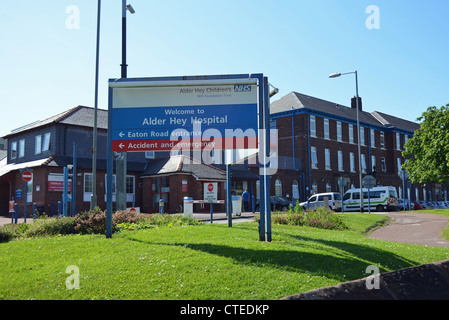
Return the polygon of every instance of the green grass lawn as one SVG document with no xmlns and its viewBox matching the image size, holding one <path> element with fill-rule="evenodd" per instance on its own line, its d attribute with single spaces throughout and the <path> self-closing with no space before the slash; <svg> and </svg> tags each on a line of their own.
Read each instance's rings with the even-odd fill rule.
<svg viewBox="0 0 449 320">
<path fill-rule="evenodd" d="M 364 237 L 363 233 L 372 226 L 377 224 L 386 217 L 375 214 L 353 214 L 345 213 L 343 218 L 349 229 L 342 231 L 326 230 L 309 227 L 298 227 L 282 225 L 272 225 L 272 243 L 258 242 L 258 227 L 256 223 L 237 223 L 231 228 L 219 224 L 176 227 L 164 227 L 121 232 L 108 239 L 101 235 L 68 235 L 0 243 L 0 299 L 135 299 L 230 300 L 275 299 L 318 288 L 368 276 L 365 272 L 368 265 L 375 265 L 385 272 L 449 258 L 449 249 L 387 242 Z M 66 280 L 71 274 L 65 272 L 68 266 L 76 266 L 79 271 L 79 289 L 67 289 Z"/>
</svg>

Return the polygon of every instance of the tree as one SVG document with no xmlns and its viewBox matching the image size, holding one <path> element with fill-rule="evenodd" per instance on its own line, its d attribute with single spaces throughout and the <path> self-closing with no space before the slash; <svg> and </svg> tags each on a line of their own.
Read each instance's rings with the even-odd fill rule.
<svg viewBox="0 0 449 320">
<path fill-rule="evenodd" d="M 415 133 L 414 137 L 408 140 L 404 147 L 403 155 L 406 160 L 403 167 L 408 172 L 410 180 L 414 183 L 436 182 L 443 183 L 449 183 L 449 104 L 440 108 L 430 107 L 416 121 L 421 121 L 420 128 Z"/>
</svg>

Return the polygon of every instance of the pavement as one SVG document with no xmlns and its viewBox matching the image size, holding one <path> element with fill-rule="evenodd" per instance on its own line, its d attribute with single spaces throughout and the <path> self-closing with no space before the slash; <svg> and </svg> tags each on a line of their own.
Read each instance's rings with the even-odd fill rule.
<svg viewBox="0 0 449 320">
<path fill-rule="evenodd" d="M 368 237 L 388 241 L 429 246 L 442 247 L 449 247 L 449 241 L 441 238 L 440 234 L 444 227 L 448 226 L 448 217 L 440 215 L 415 212 L 413 211 L 409 211 L 405 212 L 397 212 L 383 213 L 394 220 L 391 223 L 372 232 Z"/>
</svg>

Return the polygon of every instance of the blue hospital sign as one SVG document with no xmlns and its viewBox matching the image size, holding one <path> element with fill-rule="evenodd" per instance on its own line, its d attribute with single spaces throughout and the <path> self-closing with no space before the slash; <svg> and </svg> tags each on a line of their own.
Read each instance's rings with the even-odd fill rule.
<svg viewBox="0 0 449 320">
<path fill-rule="evenodd" d="M 123 79 L 119 81 L 110 80 L 110 113 L 112 117 L 112 150 L 118 152 L 162 151 L 181 149 L 206 149 L 236 149 L 257 148 L 258 124 L 258 86 L 257 79 L 246 78 L 228 79 L 211 79 L 206 76 L 202 79 L 184 80 L 173 78 Z"/>
</svg>

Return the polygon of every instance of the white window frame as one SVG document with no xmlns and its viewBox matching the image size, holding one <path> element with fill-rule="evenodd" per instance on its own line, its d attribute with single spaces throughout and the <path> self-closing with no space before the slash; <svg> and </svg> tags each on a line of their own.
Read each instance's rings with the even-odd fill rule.
<svg viewBox="0 0 449 320">
<path fill-rule="evenodd" d="M 341 142 L 342 140 L 342 123 L 339 121 L 337 121 L 337 141 Z"/>
<path fill-rule="evenodd" d="M 361 154 L 361 167 L 362 173 L 366 173 L 367 166 L 366 163 L 366 159 L 365 154 Z"/>
<path fill-rule="evenodd" d="M 348 124 L 349 138 L 349 143 L 354 144 L 354 126 L 352 124 Z"/>
<path fill-rule="evenodd" d="M 324 139 L 330 140 L 328 139 L 330 139 L 329 126 L 329 119 L 325 118 L 324 119 Z"/>
<path fill-rule="evenodd" d="M 385 134 L 384 132 L 380 132 L 380 146 L 381 148 L 385 148 Z"/>
<path fill-rule="evenodd" d="M 374 167 L 376 167 L 377 169 L 376 162 L 376 156 L 372 155 L 371 158 L 371 171 L 374 172 Z"/>
<path fill-rule="evenodd" d="M 18 157 L 18 158 L 22 158 L 25 157 L 25 139 L 21 139 L 22 140 L 19 140 Z"/>
<path fill-rule="evenodd" d="M 325 149 L 325 169 L 327 170 L 331 170 L 331 160 L 330 149 Z"/>
<path fill-rule="evenodd" d="M 46 133 L 44 136 L 42 143 L 42 150 L 43 152 L 51 150 L 50 149 L 51 133 Z"/>
<path fill-rule="evenodd" d="M 370 129 L 370 139 L 371 147 L 374 148 L 375 148 L 375 131 L 374 129 Z"/>
<path fill-rule="evenodd" d="M 350 170 L 351 172 L 355 172 L 355 156 L 353 152 L 350 152 Z"/>
<path fill-rule="evenodd" d="M 310 136 L 312 137 L 316 137 L 316 117 L 312 115 L 310 115 Z"/>
<path fill-rule="evenodd" d="M 401 150 L 400 141 L 400 133 L 396 133 L 396 150 L 400 150 L 399 151 Z"/>
<path fill-rule="evenodd" d="M 311 147 L 311 167 L 314 169 L 318 169 L 318 162 L 317 155 L 317 151 L 316 147 Z"/>
<path fill-rule="evenodd" d="M 343 151 L 339 150 L 338 153 L 338 171 L 343 172 L 344 170 L 343 155 Z"/>
<path fill-rule="evenodd" d="M 83 180 L 83 201 L 86 202 L 90 202 L 91 200 L 91 196 L 93 192 L 93 174 L 91 173 L 84 173 Z M 91 181 L 90 191 L 86 191 L 86 186 L 87 188 L 86 181 L 86 177 L 89 176 L 91 177 L 90 181 Z"/>
<path fill-rule="evenodd" d="M 35 138 L 35 153 L 36 155 L 41 153 L 42 151 L 42 135 L 37 135 Z"/>
<path fill-rule="evenodd" d="M 277 179 L 275 182 L 275 196 L 280 197 L 282 197 L 282 183 L 280 179 Z"/>
<path fill-rule="evenodd" d="M 386 160 L 385 157 L 382 157 L 381 160 L 381 169 L 383 173 L 384 171 L 384 174 L 387 170 L 386 164 Z"/>
<path fill-rule="evenodd" d="M 11 153 L 10 155 L 11 159 L 17 159 L 18 152 L 17 148 L 18 144 L 17 142 L 12 142 L 11 145 Z"/>
</svg>

